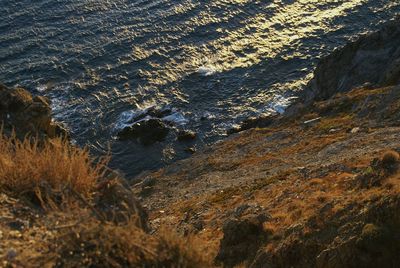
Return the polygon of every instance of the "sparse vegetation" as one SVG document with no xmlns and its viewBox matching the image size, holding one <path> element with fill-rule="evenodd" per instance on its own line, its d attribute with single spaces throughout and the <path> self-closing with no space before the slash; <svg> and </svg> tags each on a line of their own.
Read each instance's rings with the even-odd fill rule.
<svg viewBox="0 0 400 268">
<path fill-rule="evenodd" d="M 381 162 L 383 167 L 387 169 L 392 170 L 397 164 L 398 166 L 399 160 L 400 158 L 398 153 L 397 152 L 392 150 L 388 150 L 383 154 Z"/>
<path fill-rule="evenodd" d="M 112 221 L 106 221 L 92 205 L 100 200 L 93 198 L 99 190 L 99 181 L 104 181 L 107 162 L 107 158 L 97 161 L 89 155 L 88 150 L 71 146 L 67 141 L 62 139 L 42 140 L 27 138 L 22 141 L 17 139 L 15 135 L 8 137 L 0 135 L 0 192 L 29 202 L 24 204 L 35 204 L 47 209 L 48 213 L 42 214 L 43 218 L 39 232 L 50 233 L 52 238 L 43 241 L 31 240 L 36 245 L 48 249 L 48 252 L 29 259 L 23 258 L 17 260 L 21 267 L 50 265 L 52 267 L 200 267 L 212 267 L 207 261 L 192 245 L 188 238 L 184 240 L 169 231 L 161 231 L 152 235 L 145 232 L 146 228 L 142 228 L 146 223 L 138 224 L 136 218 L 141 218 L 140 210 L 136 209 L 137 216 L 132 215 L 127 223 L 116 224 Z M 56 215 L 52 209 L 69 206 L 75 201 L 83 202 L 87 208 L 74 207 L 74 211 L 66 210 L 58 210 Z M 11 258 L 0 250 L 1 255 L 0 262 L 7 266 L 16 261 L 14 254 Z M 131 193 L 128 188 L 126 191 L 118 191 L 119 197 L 125 205 L 132 206 L 127 195 Z M 105 207 L 110 206 L 113 211 L 118 211 L 117 204 L 109 203 L 101 199 Z M 7 232 L 9 226 L 0 221 L 0 229 Z M 112 186 L 107 186 L 111 194 L 116 193 Z M 87 206 L 95 211 L 94 215 Z"/>
<path fill-rule="evenodd" d="M 154 236 L 147 234 L 134 225 L 119 226 L 103 224 L 94 221 L 70 230 L 56 239 L 56 245 L 54 249 L 57 255 L 56 267 L 177 267 L 210 267 L 203 257 L 192 247 L 190 241 L 183 240 L 167 231 L 162 231 L 160 235 Z"/>
<path fill-rule="evenodd" d="M 75 147 L 70 145 L 68 141 L 59 138 L 46 142 L 40 142 L 36 139 L 30 138 L 26 138 L 22 141 L 18 140 L 15 135 L 8 137 L 0 134 L 0 190 L 17 197 L 23 197 L 39 205 L 44 208 L 55 205 L 57 206 L 69 202 L 74 195 L 78 195 L 89 198 L 99 178 L 103 177 L 106 166 L 107 159 L 101 160 L 95 163 L 93 158 L 89 154 L 88 150 Z"/>
</svg>

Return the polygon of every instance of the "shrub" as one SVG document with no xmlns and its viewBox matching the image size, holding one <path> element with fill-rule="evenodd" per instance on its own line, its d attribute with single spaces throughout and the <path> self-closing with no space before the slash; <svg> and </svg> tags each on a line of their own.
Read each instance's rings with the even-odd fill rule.
<svg viewBox="0 0 400 268">
<path fill-rule="evenodd" d="M 103 177 L 106 167 L 107 159 L 102 159 L 95 163 L 95 160 L 89 156 L 88 150 L 75 147 L 70 145 L 69 142 L 60 138 L 39 143 L 38 139 L 26 138 L 22 141 L 17 139 L 15 134 L 8 138 L 0 133 L 0 190 L 12 195 L 20 197 L 25 197 L 44 208 L 51 206 L 64 204 L 69 201 L 75 196 L 90 198 L 92 192 L 99 178 Z"/>
<path fill-rule="evenodd" d="M 388 150 L 383 154 L 381 162 L 383 167 L 388 168 L 390 168 L 398 164 L 399 162 L 399 158 L 400 158 L 398 153 L 392 150 Z"/>
<path fill-rule="evenodd" d="M 92 221 L 67 232 L 56 239 L 53 249 L 57 256 L 56 267 L 177 267 L 189 267 L 193 268 L 200 267 L 210 267 L 202 256 L 190 246 L 190 243 L 170 234 L 166 232 L 156 236 L 147 234 L 142 230 L 133 225 L 118 226 L 99 223 Z"/>
</svg>

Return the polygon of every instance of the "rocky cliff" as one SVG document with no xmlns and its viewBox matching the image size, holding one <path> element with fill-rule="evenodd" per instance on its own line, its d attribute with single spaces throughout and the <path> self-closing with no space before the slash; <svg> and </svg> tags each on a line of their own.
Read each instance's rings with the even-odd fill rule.
<svg viewBox="0 0 400 268">
<path fill-rule="evenodd" d="M 377 33 L 366 35 L 331 54 L 318 64 L 314 78 L 298 103 L 294 104 L 285 115 L 262 119 L 262 123 L 251 120 L 247 121 L 240 133 L 234 134 L 227 139 L 196 153 L 190 158 L 176 163 L 158 171 L 142 173 L 132 186 L 121 182 L 113 172 L 103 172 L 85 199 L 62 184 L 62 193 L 70 195 L 75 205 L 62 210 L 44 211 L 28 202 L 26 193 L 14 193 L 13 198 L 0 187 L 0 259 L 5 266 L 76 267 L 83 266 L 132 267 L 398 267 L 400 263 L 400 143 L 400 71 L 398 64 L 400 57 L 400 20 L 394 20 Z M 45 137 L 54 137 L 59 132 L 50 117 L 49 100 L 33 96 L 24 90 L 0 86 L 0 118 L 5 126 L 6 135 L 14 128 L 21 137 L 32 132 Z M 182 237 L 194 239 L 195 243 L 171 237 L 165 230 L 177 231 Z M 60 205 L 63 198 L 56 191 L 52 205 Z M 148 213 L 148 217 L 132 194 L 137 194 Z M 0 168 L 10 165 L 10 159 L 0 160 Z"/>
<path fill-rule="evenodd" d="M 295 103 L 285 115 L 276 118 L 261 128 L 254 128 L 231 136 L 226 140 L 195 154 L 192 158 L 181 161 L 156 172 L 139 176 L 141 182 L 132 186 L 150 213 L 151 226 L 156 230 L 161 226 L 170 226 L 184 235 L 195 235 L 214 264 L 229 267 L 396 267 L 400 265 L 400 231 L 400 175 L 399 170 L 400 134 L 400 71 L 398 63 L 400 56 L 400 20 L 395 20 L 378 32 L 363 36 L 321 60 L 315 71 L 314 77 L 302 99 L 303 103 Z"/>
<path fill-rule="evenodd" d="M 312 96 L 320 100 L 329 98 L 335 94 L 345 92 L 357 87 L 367 84 L 371 86 L 384 86 L 397 84 L 399 82 L 400 72 L 400 17 L 388 23 L 380 31 L 365 35 L 354 41 L 349 43 L 342 48 L 336 50 L 328 56 L 322 59 L 318 64 L 314 73 L 314 78 L 311 82 L 307 93 L 313 93 Z"/>
</svg>

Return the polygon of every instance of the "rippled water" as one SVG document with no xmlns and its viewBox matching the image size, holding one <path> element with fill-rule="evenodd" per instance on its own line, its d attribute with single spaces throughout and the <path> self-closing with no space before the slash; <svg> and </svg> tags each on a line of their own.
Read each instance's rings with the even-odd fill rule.
<svg viewBox="0 0 400 268">
<path fill-rule="evenodd" d="M 26 87 L 33 92 L 38 91 L 52 98 L 55 117 L 67 124 L 78 144 L 87 145 L 95 152 L 103 153 L 110 149 L 113 154 L 112 167 L 122 169 L 129 177 L 145 169 L 155 168 L 174 159 L 188 156 L 183 150 L 189 146 L 201 146 L 223 137 L 226 129 L 248 116 L 268 112 L 272 109 L 282 110 L 292 95 L 303 87 L 308 80 L 318 58 L 367 30 L 376 30 L 381 24 L 397 15 L 400 10 L 400 2 L 391 0 L 279 0 L 262 1 L 230 0 L 204 0 L 200 1 L 180 0 L 24 0 L 16 1 L 0 0 L 0 81 L 11 86 L 16 84 Z M 116 128 L 124 112 L 140 110 L 153 105 L 160 106 L 169 105 L 175 109 L 185 127 L 199 132 L 199 137 L 194 145 L 175 142 L 172 134 L 165 142 L 145 147 L 133 141 L 119 141 L 115 138 Z"/>
</svg>

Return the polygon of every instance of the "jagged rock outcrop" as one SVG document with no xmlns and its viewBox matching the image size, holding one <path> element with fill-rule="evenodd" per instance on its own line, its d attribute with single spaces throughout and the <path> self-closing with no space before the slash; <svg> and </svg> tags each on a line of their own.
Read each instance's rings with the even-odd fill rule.
<svg viewBox="0 0 400 268">
<path fill-rule="evenodd" d="M 146 145 L 150 145 L 158 141 L 162 141 L 169 133 L 170 129 L 161 119 L 155 118 L 148 119 L 142 120 L 124 128 L 118 133 L 118 137 L 122 140 L 131 139 L 138 139 L 140 143 Z"/>
<path fill-rule="evenodd" d="M 58 123 L 53 122 L 51 115 L 50 99 L 42 96 L 32 96 L 32 94 L 23 88 L 18 88 L 12 89 L 0 84 L 0 121 L 3 126 L 3 130 L 6 135 L 8 135 L 14 130 L 18 138 L 23 138 L 27 135 L 37 135 L 41 138 L 47 137 L 52 138 L 59 136 L 68 137 L 68 132 Z"/>
<path fill-rule="evenodd" d="M 400 17 L 386 24 L 380 31 L 365 35 L 353 42 L 349 43 L 342 48 L 336 50 L 331 54 L 321 60 L 318 64 L 314 73 L 314 78 L 311 83 L 312 91 L 312 95 L 317 99 L 327 99 L 337 93 L 345 92 L 367 83 L 378 86 L 393 85 L 400 81 Z"/>
</svg>

